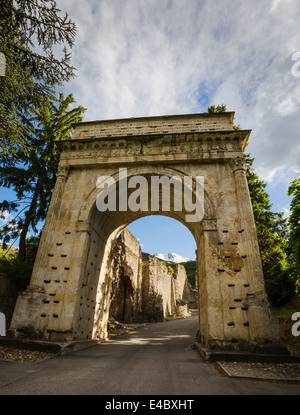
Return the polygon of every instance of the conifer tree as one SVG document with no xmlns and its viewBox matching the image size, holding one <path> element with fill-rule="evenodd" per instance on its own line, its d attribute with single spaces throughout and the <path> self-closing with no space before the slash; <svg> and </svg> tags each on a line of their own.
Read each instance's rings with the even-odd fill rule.
<svg viewBox="0 0 300 415">
<path fill-rule="evenodd" d="M 292 278 L 295 283 L 296 291 L 297 294 L 300 295 L 300 173 L 297 173 L 296 177 L 291 183 L 288 190 L 288 196 L 293 196 L 290 206 L 291 213 L 289 219 L 289 237 L 286 251 L 288 255 L 289 270 Z"/>
<path fill-rule="evenodd" d="M 62 15 L 54 0 L 1 0 L 0 23 L 0 48 L 2 67 L 5 63 L 5 71 L 0 78 L 0 161 L 5 161 L 8 156 L 21 150 L 25 152 L 28 148 L 26 139 L 29 129 L 26 119 L 28 115 L 28 107 L 41 105 L 44 95 L 54 96 L 54 87 L 70 80 L 74 75 L 74 69 L 70 63 L 71 55 L 69 51 L 73 47 L 76 31 L 76 27 L 67 14 Z"/>
<path fill-rule="evenodd" d="M 26 257 L 26 240 L 29 230 L 37 233 L 37 224 L 45 219 L 52 192 L 55 184 L 60 152 L 57 145 L 58 141 L 69 139 L 73 130 L 72 124 L 82 121 L 82 114 L 85 109 L 81 106 L 71 109 L 67 109 L 75 102 L 72 94 L 65 98 L 62 93 L 57 100 L 51 100 L 45 95 L 41 106 L 30 108 L 30 133 L 26 137 L 26 143 L 29 149 L 27 153 L 19 150 L 16 157 L 9 158 L 4 166 L 0 167 L 0 185 L 14 190 L 16 194 L 16 200 L 12 201 L 3 200 L 0 204 L 0 212 L 3 220 L 7 211 L 11 216 L 15 211 L 17 215 L 7 222 L 0 230 L 0 239 L 7 244 L 11 240 L 19 238 L 19 260 L 24 261 Z"/>
</svg>

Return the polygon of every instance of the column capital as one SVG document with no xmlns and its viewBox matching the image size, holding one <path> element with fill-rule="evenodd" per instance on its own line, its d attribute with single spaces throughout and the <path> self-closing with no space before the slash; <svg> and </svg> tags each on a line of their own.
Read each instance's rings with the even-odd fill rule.
<svg viewBox="0 0 300 415">
<path fill-rule="evenodd" d="M 70 168 L 70 165 L 68 163 L 62 162 L 64 163 L 60 163 L 58 167 L 57 178 L 62 178 L 67 179 Z"/>
<path fill-rule="evenodd" d="M 238 157 L 230 158 L 230 165 L 234 173 L 235 173 L 238 171 L 244 171 L 245 173 L 246 169 L 245 158 L 241 156 L 236 156 Z"/>
</svg>

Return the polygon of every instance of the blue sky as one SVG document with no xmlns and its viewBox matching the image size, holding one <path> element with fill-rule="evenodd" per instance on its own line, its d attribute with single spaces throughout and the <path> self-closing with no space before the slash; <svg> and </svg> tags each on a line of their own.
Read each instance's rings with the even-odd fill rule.
<svg viewBox="0 0 300 415">
<path fill-rule="evenodd" d="M 142 251 L 153 254 L 174 252 L 191 259 L 195 259 L 196 242 L 193 236 L 189 230 L 181 223 L 171 218 L 162 216 L 158 216 L 149 216 L 138 220 L 129 225 L 128 228 L 133 235 L 137 238 L 141 246 Z"/>
<path fill-rule="evenodd" d="M 227 110 L 235 112 L 235 123 L 246 129 L 252 130 L 247 151 L 255 158 L 254 168 L 259 177 L 268 183 L 267 189 L 275 211 L 284 211 L 288 216 L 290 199 L 286 195 L 289 183 L 300 169 L 300 135 L 300 67 L 293 58 L 300 49 L 300 33 L 299 28 L 300 0 L 83 0 L 58 0 L 57 5 L 75 21 L 77 26 L 77 37 L 72 53 L 72 63 L 77 69 L 77 77 L 62 88 L 65 94 L 73 93 L 77 105 L 82 105 L 87 109 L 83 121 L 101 120 L 117 118 L 206 112 L 209 105 L 226 104 Z M 181 231 L 182 225 L 175 226 L 172 221 L 167 221 L 171 231 L 167 231 L 161 221 L 157 224 L 146 219 L 131 227 L 146 251 L 166 253 L 172 251 L 194 258 L 195 242 Z M 164 230 L 156 240 L 159 229 Z"/>
</svg>

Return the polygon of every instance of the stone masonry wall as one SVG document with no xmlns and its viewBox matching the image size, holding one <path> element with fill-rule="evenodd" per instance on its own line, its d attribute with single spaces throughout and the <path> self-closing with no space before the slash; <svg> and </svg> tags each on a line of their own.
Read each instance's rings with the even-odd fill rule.
<svg viewBox="0 0 300 415">
<path fill-rule="evenodd" d="M 142 271 L 143 279 L 143 288 L 142 295 L 143 313 L 146 320 L 162 321 L 165 317 L 170 316 L 175 314 L 175 284 L 171 273 L 169 273 L 167 268 L 156 258 L 152 255 L 143 252 L 142 257 L 143 267 Z"/>
<path fill-rule="evenodd" d="M 131 323 L 135 320 L 141 311 L 142 274 L 141 271 L 141 249 L 139 243 L 129 231 L 126 228 L 120 235 L 114 250 L 114 255 L 112 279 L 112 290 L 111 288 L 112 297 L 110 307 L 110 316 L 119 321 Z"/>
<path fill-rule="evenodd" d="M 120 235 L 116 244 L 114 254 L 114 265 L 112 285 L 112 299 L 110 309 L 110 318 L 127 323 L 131 323 L 155 321 L 162 321 L 166 317 L 178 314 L 182 315 L 182 306 L 184 306 L 184 314 L 187 314 L 187 303 L 196 306 L 195 296 L 189 287 L 185 270 L 180 264 L 172 264 L 173 271 L 169 269 L 153 255 L 142 253 L 139 243 L 126 228 Z"/>
</svg>

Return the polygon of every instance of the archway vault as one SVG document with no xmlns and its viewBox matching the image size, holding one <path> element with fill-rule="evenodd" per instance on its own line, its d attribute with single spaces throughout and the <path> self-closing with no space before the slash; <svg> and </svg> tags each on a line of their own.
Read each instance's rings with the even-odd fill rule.
<svg viewBox="0 0 300 415">
<path fill-rule="evenodd" d="M 255 226 L 245 172 L 243 152 L 249 137 L 250 130 L 233 130 L 233 113 L 199 114 L 100 121 L 76 124 L 72 139 L 60 143 L 62 151 L 56 183 L 41 240 L 30 284 L 24 293 L 19 296 L 9 332 L 15 336 L 31 336 L 55 341 L 105 338 L 110 303 L 112 263 L 114 243 L 120 232 L 131 222 L 144 216 L 156 214 L 169 216 L 183 223 L 191 232 L 195 239 L 197 247 L 197 278 L 199 313 L 198 338 L 207 348 L 257 350 L 278 346 L 279 340 L 278 324 L 266 296 Z M 115 186 L 117 193 L 123 183 L 120 174 L 126 172 L 126 179 L 142 177 L 147 187 L 149 201 L 152 194 L 152 177 L 177 177 L 184 183 L 185 176 L 193 178 L 189 202 L 196 199 L 197 191 L 195 178 L 202 177 L 204 211 L 200 219 L 196 221 L 186 221 L 188 210 L 183 202 L 180 210 L 175 203 L 183 201 L 184 193 L 175 193 L 175 186 L 170 186 L 170 197 L 173 202 L 167 210 L 163 208 L 162 202 L 154 209 L 150 202 L 146 210 L 133 210 L 120 205 L 120 199 L 116 198 L 117 209 L 100 211 L 97 202 L 105 190 L 99 187 L 99 178 L 109 177 Z M 127 197 L 136 189 L 132 188 L 128 192 Z"/>
</svg>

